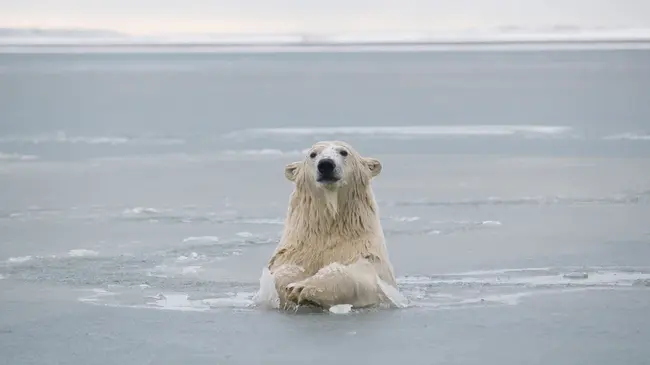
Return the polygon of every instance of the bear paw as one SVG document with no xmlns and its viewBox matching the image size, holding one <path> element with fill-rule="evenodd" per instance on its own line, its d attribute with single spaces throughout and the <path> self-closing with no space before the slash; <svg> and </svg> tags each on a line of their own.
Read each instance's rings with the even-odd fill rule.
<svg viewBox="0 0 650 365">
<path fill-rule="evenodd" d="M 305 305 L 321 307 L 327 307 L 323 296 L 324 290 L 315 286 L 309 285 L 307 283 L 299 282 L 289 284 L 285 289 L 287 294 L 286 296 L 288 301 L 292 302 L 298 305 Z"/>
</svg>

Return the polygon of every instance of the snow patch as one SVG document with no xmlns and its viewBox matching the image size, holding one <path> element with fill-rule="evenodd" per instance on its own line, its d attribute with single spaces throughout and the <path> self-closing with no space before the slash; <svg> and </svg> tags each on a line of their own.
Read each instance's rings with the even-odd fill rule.
<svg viewBox="0 0 650 365">
<path fill-rule="evenodd" d="M 84 249 L 73 249 L 68 252 L 68 256 L 73 257 L 79 257 L 96 256 L 100 254 L 96 251 Z"/>
<path fill-rule="evenodd" d="M 21 256 L 17 257 L 11 257 L 8 259 L 7 260 L 8 263 L 24 263 L 29 261 L 33 259 L 33 257 L 31 256 Z"/>
<path fill-rule="evenodd" d="M 6 153 L 0 152 L 0 161 L 28 161 L 35 160 L 39 159 L 39 157 L 35 155 L 25 155 L 13 153 Z"/>
<path fill-rule="evenodd" d="M 183 240 L 184 243 L 194 242 L 203 243 L 214 243 L 219 242 L 219 238 L 215 236 L 192 236 L 184 239 Z"/>
</svg>

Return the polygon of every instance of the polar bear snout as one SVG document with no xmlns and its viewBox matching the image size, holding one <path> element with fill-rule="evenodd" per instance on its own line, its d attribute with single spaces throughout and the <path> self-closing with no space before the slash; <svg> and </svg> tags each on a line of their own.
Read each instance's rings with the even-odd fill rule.
<svg viewBox="0 0 650 365">
<path fill-rule="evenodd" d="M 317 165 L 317 181 L 321 183 L 331 183 L 340 180 L 340 176 L 339 175 L 336 163 L 333 159 L 329 158 L 324 158 L 319 161 Z"/>
<path fill-rule="evenodd" d="M 319 161 L 318 166 L 318 172 L 324 175 L 328 174 L 332 174 L 336 166 L 334 161 L 332 159 L 326 158 L 328 159 L 323 159 Z"/>
</svg>

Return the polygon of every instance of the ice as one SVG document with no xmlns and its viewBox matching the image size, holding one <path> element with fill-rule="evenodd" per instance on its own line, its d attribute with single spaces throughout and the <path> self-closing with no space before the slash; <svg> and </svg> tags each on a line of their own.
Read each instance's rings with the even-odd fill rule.
<svg viewBox="0 0 650 365">
<path fill-rule="evenodd" d="M 204 255 L 201 255 L 196 252 L 191 252 L 188 256 L 184 255 L 179 256 L 176 260 L 177 262 L 181 262 L 193 260 L 193 261 L 198 260 L 204 259 L 208 258 Z"/>
<path fill-rule="evenodd" d="M 247 46 L 257 50 L 270 48 L 276 51 L 284 49 L 301 49 L 308 50 L 325 46 L 346 49 L 364 45 L 394 45 L 404 47 L 411 45 L 475 45 L 501 43 L 541 43 L 568 42 L 572 43 L 600 41 L 597 43 L 650 40 L 650 30 L 642 27 L 610 27 L 606 28 L 588 27 L 573 27 L 567 30 L 562 30 L 552 26 L 546 27 L 501 27 L 498 23 L 493 27 L 483 27 L 468 29 L 441 28 L 434 31 L 366 31 L 320 32 L 305 34 L 292 32 L 272 34 L 221 34 L 196 32 L 192 33 L 172 33 L 130 34 L 115 32 L 89 32 L 81 29 L 71 32 L 54 29 L 41 29 L 37 32 L 27 28 L 5 28 L 0 36 L 0 44 L 6 47 L 14 45 L 31 46 L 64 45 L 68 48 L 87 46 L 110 46 L 131 49 L 146 45 L 156 46 L 192 44 L 200 46 L 216 46 L 216 49 L 232 46 Z M 345 45 L 348 47 L 335 47 Z"/>
<path fill-rule="evenodd" d="M 395 306 L 399 308 L 404 308 L 408 307 L 409 303 L 408 299 L 400 293 L 398 289 L 390 285 L 377 277 L 378 282 L 379 286 L 383 292 L 391 302 Z"/>
<path fill-rule="evenodd" d="M 185 140 L 174 138 L 156 137 L 144 136 L 134 137 L 112 136 L 72 136 L 63 131 L 60 131 L 52 134 L 30 135 L 22 135 L 6 136 L 0 137 L 0 143 L 42 144 L 49 144 L 53 143 L 66 144 L 110 145 L 114 146 L 123 145 L 171 145 L 184 144 Z M 0 37 L 0 44 L 2 42 Z"/>
<path fill-rule="evenodd" d="M 7 260 L 8 263 L 23 263 L 31 260 L 34 258 L 31 256 L 21 256 L 19 257 L 11 257 L 8 259 Z"/>
<path fill-rule="evenodd" d="M 341 305 L 336 305 L 329 308 L 329 312 L 333 313 L 334 314 L 346 314 L 350 313 L 352 309 L 352 305 L 348 304 L 339 304 Z"/>
<path fill-rule="evenodd" d="M 239 221 L 240 223 L 247 224 L 256 224 L 275 225 L 280 225 L 284 224 L 284 219 L 278 218 L 276 219 L 243 219 Z"/>
<path fill-rule="evenodd" d="M 190 301 L 188 294 L 172 293 L 161 293 L 151 299 L 155 299 L 154 305 L 162 309 L 168 310 L 189 311 L 204 311 L 210 308 L 206 305 L 197 301 Z"/>
<path fill-rule="evenodd" d="M 4 160 L 7 161 L 28 161 L 35 160 L 39 159 L 39 157 L 35 155 L 25 155 L 14 153 L 6 153 L 0 152 L 0 161 Z"/>
<path fill-rule="evenodd" d="M 253 296 L 253 302 L 257 305 L 264 307 L 279 308 L 279 296 L 276 289 L 274 277 L 268 269 L 264 268 L 261 276 L 259 280 L 259 289 L 257 293 Z"/>
<path fill-rule="evenodd" d="M 187 274 L 195 274 L 199 271 L 201 270 L 201 266 L 188 266 L 182 268 L 182 274 L 186 275 Z"/>
<path fill-rule="evenodd" d="M 492 226 L 499 226 L 503 224 L 499 221 L 485 221 L 481 223 L 483 224 L 481 225 Z"/>
<path fill-rule="evenodd" d="M 90 296 L 82 297 L 78 299 L 80 302 L 89 303 L 96 303 L 100 302 L 101 298 L 103 297 L 116 295 L 116 293 L 110 292 L 104 289 L 100 288 L 94 288 L 90 290 L 92 293 Z"/>
<path fill-rule="evenodd" d="M 202 300 L 202 302 L 210 306 L 210 308 L 245 308 L 249 307 L 254 304 L 253 298 L 255 293 L 244 292 L 240 293 L 234 294 L 228 297 L 213 298 L 207 299 Z"/>
<path fill-rule="evenodd" d="M 96 256 L 100 254 L 96 251 L 84 249 L 73 249 L 68 252 L 68 256 L 73 257 L 77 257 Z"/>
<path fill-rule="evenodd" d="M 137 215 L 144 214 L 156 214 L 160 212 L 156 209 L 154 208 L 140 207 L 136 207 L 131 209 L 127 209 L 122 213 L 127 214 L 133 214 Z"/>
<path fill-rule="evenodd" d="M 261 149 L 257 150 L 231 150 L 223 151 L 224 155 L 235 156 L 298 156 L 303 154 L 302 151 L 297 150 L 285 151 L 280 150 L 276 149 Z"/>
<path fill-rule="evenodd" d="M 219 238 L 215 236 L 191 236 L 193 237 L 188 237 L 183 240 L 184 243 L 192 242 L 203 243 L 219 242 Z"/>
<path fill-rule="evenodd" d="M 508 136 L 520 134 L 524 135 L 555 136 L 571 132 L 573 128 L 566 126 L 524 125 L 446 125 L 441 126 L 359 126 L 337 127 L 289 128 L 265 128 L 249 129 L 233 132 L 225 137 L 263 137 L 267 138 L 271 136 L 319 136 L 342 135 L 381 136 L 390 138 L 407 136 L 413 138 L 444 136 Z"/>
<path fill-rule="evenodd" d="M 629 132 L 631 133 L 624 133 L 613 135 L 607 136 L 602 139 L 606 140 L 621 140 L 642 141 L 650 141 L 650 134 L 640 133 L 633 133 Z"/>
<path fill-rule="evenodd" d="M 592 272 L 579 272 L 559 273 L 549 269 L 530 268 L 526 269 L 513 270 L 476 271 L 464 273 L 429 276 L 414 276 L 402 277 L 398 279 L 398 284 L 425 285 L 470 285 L 493 286 L 525 286 L 531 288 L 563 287 L 576 285 L 609 287 L 614 286 L 632 286 L 636 280 L 650 279 L 650 274 L 646 273 L 609 270 L 596 270 Z"/>
<path fill-rule="evenodd" d="M 395 217 L 391 217 L 392 220 L 399 222 L 414 222 L 420 220 L 420 217 L 415 216 L 413 217 L 402 217 L 399 216 Z"/>
<path fill-rule="evenodd" d="M 572 273 L 567 273 L 563 275 L 564 278 L 573 279 L 586 279 L 589 277 L 588 273 L 582 272 L 570 272 Z"/>
</svg>

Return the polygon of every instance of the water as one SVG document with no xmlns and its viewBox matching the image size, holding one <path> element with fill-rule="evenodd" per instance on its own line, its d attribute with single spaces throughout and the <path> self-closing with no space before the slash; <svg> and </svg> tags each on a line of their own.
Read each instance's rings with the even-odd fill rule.
<svg viewBox="0 0 650 365">
<path fill-rule="evenodd" d="M 0 354 L 6 364 L 84 363 L 231 364 L 319 363 L 574 364 L 645 364 L 650 356 L 646 344 L 650 339 L 650 122 L 650 50 L 518 51 L 490 51 L 383 53 L 190 53 L 0 54 Z M 302 151 L 318 139 L 346 139 L 364 154 L 381 159 L 384 167 L 374 186 L 400 291 L 409 301 L 408 308 L 316 314 L 285 314 L 252 306 L 263 269 L 278 240 L 291 186 L 282 173 L 285 164 L 304 157 Z"/>
</svg>

